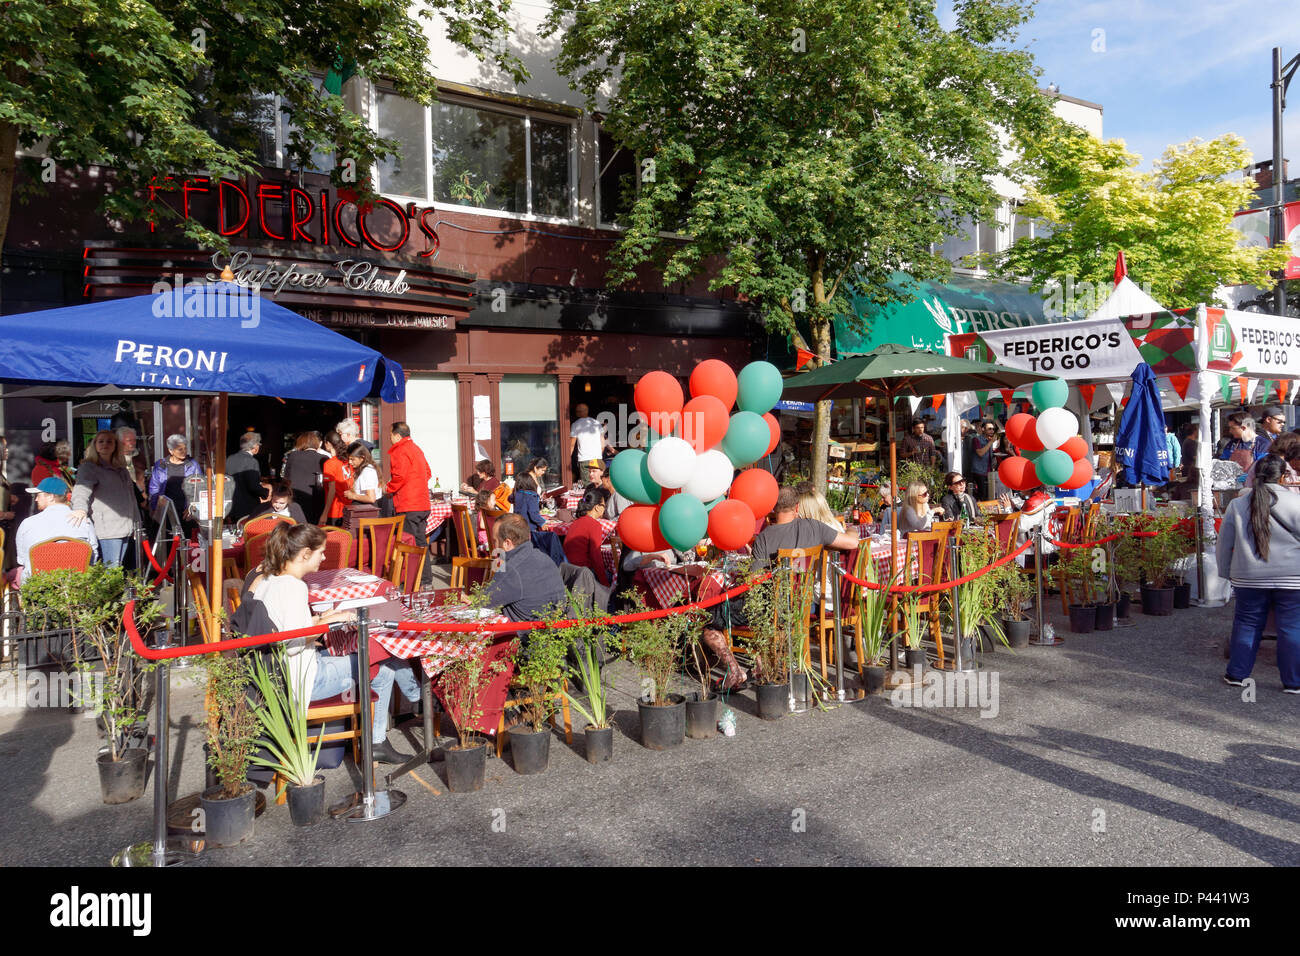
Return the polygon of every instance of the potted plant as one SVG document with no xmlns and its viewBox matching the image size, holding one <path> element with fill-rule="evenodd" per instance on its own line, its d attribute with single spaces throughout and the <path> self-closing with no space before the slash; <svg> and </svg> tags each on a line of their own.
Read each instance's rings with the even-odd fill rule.
<svg viewBox="0 0 1300 956">
<path fill-rule="evenodd" d="M 1174 523 L 1178 520 L 1173 515 L 1157 515 L 1144 522 L 1141 531 L 1154 532 L 1154 536 L 1140 539 L 1138 563 L 1145 582 L 1141 588 L 1143 613 L 1158 616 L 1167 616 L 1173 612 L 1173 589 L 1169 582 L 1170 570 L 1182 546 L 1175 539 Z"/>
<path fill-rule="evenodd" d="M 756 692 L 759 718 L 775 721 L 790 710 L 791 630 L 795 620 L 790 608 L 794 600 L 794 575 L 789 568 L 776 568 L 765 578 L 762 572 L 753 573 L 748 577 L 749 589 L 744 596 L 744 605 L 754 660 L 754 675 L 757 682 Z"/>
<path fill-rule="evenodd" d="M 685 736 L 685 697 L 669 693 L 670 681 L 679 659 L 686 634 L 691 630 L 695 616 L 684 612 L 656 619 L 639 621 L 624 625 L 622 631 L 629 658 L 644 675 L 643 692 L 638 701 L 642 742 L 647 749 L 662 750 L 681 744 Z M 650 610 L 639 592 L 628 590 L 627 595 L 632 605 L 632 613 L 643 613 Z"/>
<path fill-rule="evenodd" d="M 448 788 L 451 792 L 460 793 L 481 790 L 484 783 L 487 752 L 487 744 L 474 727 L 483 717 L 481 694 L 492 680 L 506 670 L 508 663 L 504 656 L 491 657 L 489 649 L 485 647 L 466 657 L 455 659 L 443 670 L 440 680 L 440 696 L 455 725 L 458 743 L 444 750 Z"/>
<path fill-rule="evenodd" d="M 1094 630 L 1096 621 L 1096 608 L 1092 601 L 1092 567 L 1093 557 L 1090 548 L 1072 548 L 1066 550 L 1061 557 L 1060 563 L 1064 574 L 1064 586 L 1067 594 L 1070 625 L 1072 633 L 1090 633 Z"/>
<path fill-rule="evenodd" d="M 261 699 L 254 712 L 262 731 L 261 745 L 266 754 L 256 753 L 249 758 L 252 763 L 271 770 L 284 779 L 291 820 L 295 826 L 311 826 L 325 818 L 325 777 L 316 773 L 318 756 L 325 733 L 319 733 L 313 747 L 307 721 L 307 693 L 299 681 L 296 687 L 284 647 L 277 643 L 270 652 L 252 654 L 251 682 Z"/>
<path fill-rule="evenodd" d="M 860 586 L 855 626 L 860 645 L 867 694 L 879 694 L 884 689 L 887 670 L 886 663 L 888 643 L 887 621 L 889 612 L 890 596 L 887 588 L 873 589 Z M 862 563 L 864 580 L 874 584 L 880 583 L 876 562 L 869 557 Z M 890 584 L 897 579 L 897 574 L 890 580 Z"/>
<path fill-rule="evenodd" d="M 1170 569 L 1173 580 L 1173 609 L 1190 609 L 1190 601 L 1191 583 L 1187 579 L 1188 572 L 1196 566 L 1194 560 L 1188 561 L 1195 556 L 1195 542 L 1194 533 L 1179 523 L 1170 529 L 1168 543 L 1171 560 Z"/>
<path fill-rule="evenodd" d="M 710 681 L 711 671 L 707 649 L 702 640 L 703 629 L 691 631 L 688 638 L 689 646 L 688 669 L 694 677 L 699 687 L 692 699 L 688 698 L 685 705 L 686 735 L 694 739 L 704 739 L 715 736 L 717 732 L 719 697 L 713 693 Z"/>
<path fill-rule="evenodd" d="M 550 731 L 546 724 L 553 714 L 564 676 L 569 642 L 564 629 L 544 627 L 529 631 L 522 641 L 523 651 L 516 659 L 516 682 L 524 687 L 527 701 L 521 709 L 522 723 L 510 727 L 509 738 L 515 771 L 522 774 L 535 774 L 546 770 L 549 760 Z"/>
<path fill-rule="evenodd" d="M 1131 592 L 1136 588 L 1141 577 L 1140 558 L 1142 539 L 1134 538 L 1131 533 L 1135 529 L 1127 517 L 1117 516 L 1104 525 L 1103 537 L 1113 534 L 1120 535 L 1119 539 L 1111 544 L 1111 576 L 1114 582 L 1115 594 L 1115 615 L 1117 621 L 1127 621 L 1132 601 Z"/>
<path fill-rule="evenodd" d="M 1022 648 L 1028 645 L 1032 622 L 1026 618 L 1024 608 L 1026 602 L 1032 601 L 1037 593 L 1033 581 L 1013 563 L 1009 563 L 1002 568 L 1009 572 L 1001 576 L 998 585 L 997 596 L 1001 603 L 1003 615 L 1000 621 L 1009 648 Z"/>
<path fill-rule="evenodd" d="M 259 722 L 248 696 L 250 677 L 246 659 L 233 652 L 206 655 L 203 659 L 208 676 L 207 723 L 208 763 L 217 776 L 218 785 L 202 792 L 199 799 L 203 810 L 206 845 L 216 847 L 235 846 L 251 838 L 254 831 L 255 789 L 246 779 L 250 759 L 257 745 Z"/>
<path fill-rule="evenodd" d="M 604 684 L 602 667 L 605 639 L 608 635 L 608 626 L 582 616 L 584 610 L 575 598 L 571 595 L 569 615 L 577 622 L 564 629 L 566 641 L 572 649 L 574 663 L 568 664 L 568 673 L 583 687 L 583 696 L 576 696 L 568 687 L 563 690 L 564 695 L 574 709 L 589 722 L 585 730 L 585 756 L 589 763 L 607 762 L 612 758 L 613 729 L 611 722 L 613 713 L 609 705 L 609 690 Z"/>
<path fill-rule="evenodd" d="M 1001 590 L 1008 570 L 1019 573 L 1013 565 L 1008 564 L 979 575 L 950 589 L 950 593 L 957 603 L 957 617 L 955 631 L 963 642 L 963 655 L 973 655 L 975 636 L 982 632 L 991 646 L 995 642 L 1008 643 L 998 617 L 1002 611 Z M 960 570 L 963 576 L 991 566 L 1000 554 L 995 535 L 990 531 L 979 533 L 973 531 L 964 535 L 959 546 Z"/>
<path fill-rule="evenodd" d="M 922 645 L 925 627 L 924 611 L 927 600 L 916 593 L 909 593 L 904 595 L 899 605 L 904 628 L 908 668 L 924 671 L 928 664 L 927 656 Z"/>
<path fill-rule="evenodd" d="M 135 655 L 122 622 L 129 587 L 136 590 L 135 622 L 142 634 L 163 615 L 161 606 L 153 599 L 153 590 L 119 568 L 96 564 L 85 571 L 61 570 L 31 575 L 20 589 L 28 629 L 68 628 L 72 633 L 73 704 L 94 710 L 106 735 L 106 743 L 97 760 L 103 803 L 121 804 L 142 796 L 146 781 L 148 748 L 130 745 L 142 736 L 134 732 L 146 719 L 141 678 L 157 666 Z"/>
</svg>

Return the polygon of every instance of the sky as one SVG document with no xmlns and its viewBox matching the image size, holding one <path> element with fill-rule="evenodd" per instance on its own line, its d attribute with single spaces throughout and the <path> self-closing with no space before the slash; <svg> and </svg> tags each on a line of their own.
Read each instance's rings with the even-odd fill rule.
<svg viewBox="0 0 1300 956">
<path fill-rule="evenodd" d="M 1062 94 L 1103 105 L 1103 136 L 1123 139 L 1130 150 L 1142 155 L 1144 169 L 1169 145 L 1197 137 L 1208 140 L 1232 131 L 1242 137 L 1258 163 L 1272 159 L 1271 102 L 1271 48 L 1281 46 L 1283 64 L 1300 52 L 1300 0 L 1037 0 L 1034 17 L 1021 31 L 1021 45 L 1029 49 L 1043 71 L 1039 85 L 1057 84 Z M 1284 126 L 1285 154 L 1290 161 L 1289 178 L 1300 178 L 1300 72 L 1290 88 Z M 939 0 L 940 18 L 950 24 L 952 0 Z"/>
</svg>

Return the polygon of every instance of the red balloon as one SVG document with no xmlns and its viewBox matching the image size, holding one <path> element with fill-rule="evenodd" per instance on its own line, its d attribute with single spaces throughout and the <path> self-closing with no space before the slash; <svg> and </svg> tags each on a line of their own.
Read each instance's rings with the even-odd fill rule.
<svg viewBox="0 0 1300 956">
<path fill-rule="evenodd" d="M 1058 449 L 1068 453 L 1073 461 L 1078 462 L 1087 457 L 1088 452 L 1086 441 L 1080 436 L 1073 436 L 1060 445 Z"/>
<path fill-rule="evenodd" d="M 620 513 L 617 528 L 619 537 L 627 548 L 645 553 L 665 550 L 670 546 L 659 531 L 658 521 L 659 511 L 657 506 L 634 504 Z"/>
<path fill-rule="evenodd" d="M 1017 456 L 1005 459 L 998 469 L 998 477 L 1005 486 L 1015 491 L 1025 491 L 1035 488 L 1041 484 L 1037 476 L 1034 463 L 1025 458 Z"/>
<path fill-rule="evenodd" d="M 1011 416 L 1006 423 L 1005 430 L 1007 440 L 1017 448 L 1023 451 L 1041 451 L 1045 448 L 1036 433 L 1036 417 L 1022 412 Z"/>
<path fill-rule="evenodd" d="M 771 435 L 770 442 L 764 456 L 769 455 L 775 450 L 781 439 L 781 431 L 779 423 L 776 418 L 770 411 L 762 415 L 768 425 Z"/>
<path fill-rule="evenodd" d="M 693 446 L 697 454 L 702 453 L 717 446 L 726 434 L 730 421 L 728 410 L 719 399 L 711 395 L 703 395 L 690 399 L 682 409 L 682 437 Z"/>
<path fill-rule="evenodd" d="M 650 427 L 660 434 L 671 434 L 679 422 L 684 399 L 681 387 L 676 378 L 661 369 L 644 374 L 634 388 L 634 404 Z"/>
<path fill-rule="evenodd" d="M 691 374 L 689 380 L 690 394 L 696 398 L 707 395 L 717 398 L 723 403 L 725 411 L 729 414 L 738 394 L 737 376 L 730 366 L 721 360 L 709 359 L 698 364 Z"/>
<path fill-rule="evenodd" d="M 775 479 L 769 472 L 756 468 L 742 470 L 734 479 L 728 494 L 728 499 L 742 501 L 748 505 L 752 513 L 751 517 L 761 519 L 769 515 L 776 503 L 779 489 Z"/>
<path fill-rule="evenodd" d="M 1079 488 L 1091 481 L 1094 475 L 1094 468 L 1086 457 L 1075 461 L 1071 478 L 1057 486 L 1063 490 L 1071 490 Z"/>
<path fill-rule="evenodd" d="M 708 536 L 713 545 L 725 551 L 735 551 L 747 545 L 755 536 L 755 524 L 754 517 L 748 505 L 744 501 L 728 499 L 718 503 L 709 513 L 708 524 Z"/>
</svg>

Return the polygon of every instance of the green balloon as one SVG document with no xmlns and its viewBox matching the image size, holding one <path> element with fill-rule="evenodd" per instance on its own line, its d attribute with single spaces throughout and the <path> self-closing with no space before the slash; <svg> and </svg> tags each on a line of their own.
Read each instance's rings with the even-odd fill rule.
<svg viewBox="0 0 1300 956">
<path fill-rule="evenodd" d="M 616 491 L 624 497 L 638 503 L 653 505 L 658 503 L 661 492 L 660 486 L 649 476 L 647 452 L 637 449 L 625 449 L 616 456 L 610 466 L 610 479 Z"/>
<path fill-rule="evenodd" d="M 660 506 L 658 522 L 660 530 L 666 540 L 677 550 L 685 551 L 694 547 L 707 532 L 708 515 L 703 503 L 693 495 L 678 493 L 669 498 Z"/>
<path fill-rule="evenodd" d="M 756 413 L 761 415 L 771 410 L 780 399 L 783 388 L 783 381 L 778 369 L 770 363 L 763 361 L 757 361 L 746 365 L 738 375 L 738 391 L 737 406 L 740 410 Z"/>
<path fill-rule="evenodd" d="M 1058 378 L 1038 382 L 1033 384 L 1031 391 L 1032 402 L 1039 413 L 1049 408 L 1063 407 L 1068 399 L 1069 389 L 1067 383 L 1063 380 Z"/>
<path fill-rule="evenodd" d="M 1041 482 L 1046 485 L 1058 485 L 1070 478 L 1073 473 L 1074 464 L 1068 453 L 1057 449 L 1053 449 L 1042 452 L 1035 463 L 1036 474 Z"/>
<path fill-rule="evenodd" d="M 732 415 L 728 429 L 720 445 L 735 466 L 739 468 L 753 463 L 763 456 L 770 441 L 771 434 L 766 420 L 759 414 L 752 411 L 741 411 Z"/>
</svg>

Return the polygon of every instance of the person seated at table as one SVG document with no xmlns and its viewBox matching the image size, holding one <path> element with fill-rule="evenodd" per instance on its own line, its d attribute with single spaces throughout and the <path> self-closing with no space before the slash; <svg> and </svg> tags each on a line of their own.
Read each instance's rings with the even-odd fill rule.
<svg viewBox="0 0 1300 956">
<path fill-rule="evenodd" d="M 799 517 L 817 520 L 838 531 L 845 531 L 844 525 L 831 511 L 829 504 L 820 492 L 813 488 L 804 493 L 800 494 L 797 506 L 797 513 Z"/>
<path fill-rule="evenodd" d="M 475 495 L 475 505 L 477 536 L 479 545 L 485 549 L 489 547 L 489 538 L 486 527 L 484 512 L 496 510 L 494 506 L 495 499 L 491 490 L 481 489 Z"/>
<path fill-rule="evenodd" d="M 305 575 L 319 570 L 325 556 L 326 533 L 318 527 L 306 524 L 281 524 L 271 531 L 260 578 L 254 578 L 249 587 L 252 598 L 262 604 L 276 632 L 307 628 L 315 625 L 355 620 L 356 612 L 350 609 L 312 615 Z M 309 688 L 306 702 L 326 699 L 354 689 L 358 683 L 358 655 L 333 656 L 319 649 L 319 638 L 298 638 L 285 642 L 289 675 L 295 686 Z M 381 662 L 370 686 L 376 693 L 372 738 L 374 760 L 383 763 L 402 763 L 411 755 L 401 754 L 387 739 L 389 704 L 395 682 L 410 703 L 420 700 L 419 683 L 408 661 L 390 658 Z"/>
<path fill-rule="evenodd" d="M 967 493 L 967 481 L 963 474 L 956 472 L 949 472 L 945 477 L 945 485 L 948 490 L 943 496 L 940 503 L 946 521 L 977 521 L 980 517 L 980 510 L 973 496 Z"/>
<path fill-rule="evenodd" d="M 614 487 L 607 466 L 602 466 L 599 484 L 607 493 L 605 517 L 609 519 L 616 519 L 634 503 L 618 493 Z"/>
<path fill-rule="evenodd" d="M 299 503 L 295 500 L 293 489 L 289 482 L 285 480 L 279 480 L 272 488 L 269 506 L 264 510 L 242 521 L 241 525 L 260 517 L 276 515 L 290 518 L 297 524 L 307 524 L 305 516 Z"/>
<path fill-rule="evenodd" d="M 528 522 L 519 514 L 510 514 L 498 518 L 493 527 L 493 544 L 501 553 L 502 562 L 486 586 L 488 601 L 512 621 L 539 620 L 547 607 L 567 601 L 567 593 L 557 565 L 548 557 L 533 546 Z"/>
<path fill-rule="evenodd" d="M 514 491 L 510 498 L 514 513 L 524 518 L 531 530 L 536 531 L 541 531 L 545 523 L 540 510 L 540 501 L 537 481 L 530 472 L 520 476 L 516 479 Z"/>
<path fill-rule="evenodd" d="M 491 493 L 501 483 L 495 476 L 495 467 L 489 459 L 482 459 L 475 464 L 475 474 L 461 484 L 461 490 L 467 494 L 473 494 L 485 491 Z"/>
<path fill-rule="evenodd" d="M 799 497 L 795 488 L 781 487 L 771 521 L 753 540 L 753 567 L 761 569 L 771 564 L 781 550 L 821 547 L 847 551 L 855 550 L 860 543 L 858 536 L 839 531 L 817 519 L 798 516 Z M 737 662 L 727 645 L 725 630 L 728 624 L 744 626 L 747 622 L 743 597 L 714 606 L 711 610 L 711 619 L 701 635 L 705 643 L 723 662 L 728 672 L 718 689 L 732 692 L 746 685 L 748 674 Z"/>
<path fill-rule="evenodd" d="M 577 508 L 577 518 L 568 528 L 564 540 L 564 551 L 569 564 L 590 568 L 601 585 L 608 588 L 611 584 L 601 551 L 606 531 L 598 519 L 603 518 L 606 498 L 603 489 L 596 487 L 587 490 Z"/>
<path fill-rule="evenodd" d="M 897 518 L 897 529 L 899 534 L 929 531 L 934 517 L 943 515 L 944 509 L 937 505 L 930 505 L 930 493 L 928 488 L 923 482 L 911 482 L 906 489 L 903 504 L 896 508 Z"/>
</svg>

